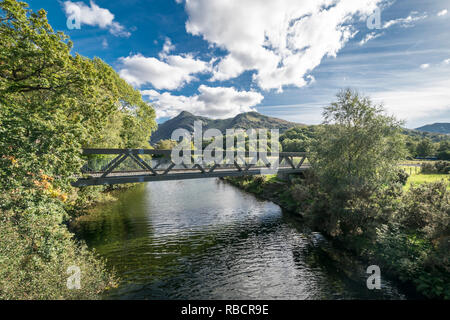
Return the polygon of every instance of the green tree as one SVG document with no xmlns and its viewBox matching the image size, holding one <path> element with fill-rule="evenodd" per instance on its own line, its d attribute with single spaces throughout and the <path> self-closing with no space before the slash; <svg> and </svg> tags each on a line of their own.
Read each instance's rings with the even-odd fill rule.
<svg viewBox="0 0 450 320">
<path fill-rule="evenodd" d="M 325 108 L 323 115 L 325 126 L 321 128 L 318 141 L 313 151 L 313 165 L 316 172 L 328 190 L 334 192 L 348 192 L 352 195 L 362 192 L 369 192 L 375 190 L 393 180 L 396 176 L 396 170 L 397 160 L 402 159 L 405 154 L 403 139 L 400 134 L 402 123 L 390 116 L 385 115 L 382 106 L 373 104 L 370 98 L 361 96 L 358 92 L 348 89 L 337 94 L 338 101 Z"/>
<path fill-rule="evenodd" d="M 426 139 L 422 139 L 417 145 L 416 148 L 416 152 L 418 156 L 423 157 L 430 157 L 435 155 L 436 149 L 433 143 L 429 138 L 424 138 Z"/>
<path fill-rule="evenodd" d="M 337 94 L 337 101 L 326 107 L 323 114 L 324 118 L 324 125 L 320 128 L 317 142 L 312 149 L 311 160 L 314 172 L 318 179 L 320 188 L 325 193 L 322 198 L 327 199 L 326 209 L 318 208 L 315 219 L 325 224 L 324 228 L 327 233 L 336 235 L 357 234 L 367 231 L 374 226 L 367 222 L 378 220 L 377 212 L 368 208 L 363 204 L 372 197 L 376 197 L 378 192 L 398 179 L 397 160 L 405 158 L 404 143 L 401 134 L 401 122 L 385 114 L 382 106 L 373 104 L 370 98 L 362 96 L 356 91 L 348 89 Z"/>
<path fill-rule="evenodd" d="M 168 139 L 166 140 L 161 140 L 156 144 L 155 148 L 159 150 L 172 150 L 177 144 L 177 142 L 173 140 Z"/>
<path fill-rule="evenodd" d="M 45 11 L 32 12 L 26 3 L 13 0 L 2 0 L 0 6 L 0 232 L 0 299 L 35 299 L 94 298 L 114 283 L 114 278 L 106 271 L 104 262 L 75 240 L 64 224 L 69 218 L 69 213 L 77 210 L 81 192 L 71 187 L 70 183 L 82 167 L 81 148 L 90 146 L 113 147 L 134 147 L 147 146 L 151 131 L 155 127 L 154 110 L 142 100 L 141 95 L 117 75 L 112 68 L 99 59 L 94 60 L 71 54 L 72 44 L 63 33 L 53 31 L 47 20 Z M 67 290 L 64 282 L 67 266 L 78 265 L 84 273 L 84 282 L 81 290 Z"/>
<path fill-rule="evenodd" d="M 439 146 L 437 150 L 437 156 L 439 160 L 450 160 L 450 143 L 448 140 L 444 140 L 439 143 Z"/>
</svg>

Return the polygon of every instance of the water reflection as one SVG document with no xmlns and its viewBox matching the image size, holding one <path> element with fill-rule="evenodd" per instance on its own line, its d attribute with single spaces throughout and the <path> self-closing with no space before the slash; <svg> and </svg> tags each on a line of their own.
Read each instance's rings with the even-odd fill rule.
<svg viewBox="0 0 450 320">
<path fill-rule="evenodd" d="M 120 287 L 109 294 L 106 298 L 135 299 L 285 299 L 404 298 L 395 287 L 384 281 L 383 290 L 375 292 L 367 289 L 365 283 L 365 275 L 349 276 L 335 265 L 324 253 L 327 243 L 318 235 L 304 231 L 299 223 L 273 203 L 260 200 L 216 179 L 158 182 L 146 184 L 123 193 L 117 203 L 99 208 L 94 214 L 81 221 L 80 235 L 102 255 L 108 259 L 110 265 L 117 270 L 122 280 Z"/>
</svg>

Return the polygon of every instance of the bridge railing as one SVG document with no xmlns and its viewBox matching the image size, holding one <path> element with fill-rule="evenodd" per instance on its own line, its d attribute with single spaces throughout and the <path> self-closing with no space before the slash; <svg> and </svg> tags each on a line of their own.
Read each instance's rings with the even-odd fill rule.
<svg viewBox="0 0 450 320">
<path fill-rule="evenodd" d="M 292 172 L 299 171 L 307 164 L 307 153 L 301 152 L 293 152 L 267 153 L 220 150 L 211 152 L 212 158 L 219 152 L 222 156 L 220 162 L 205 159 L 204 155 L 194 150 L 179 150 L 178 155 L 192 161 L 175 164 L 172 160 L 172 150 L 138 149 L 84 149 L 83 154 L 88 159 L 81 171 L 85 176 L 77 181 L 82 185 L 126 183 L 121 181 L 129 181 L 136 182 L 140 181 L 167 180 L 183 179 L 201 177 L 218 177 L 232 175 L 258 174 L 259 169 L 273 168 L 276 162 L 276 169 Z"/>
<path fill-rule="evenodd" d="M 199 154 L 194 150 L 188 150 L 188 156 L 191 157 L 191 164 L 185 163 L 177 166 L 172 164 L 171 158 L 173 150 L 141 149 L 83 149 L 83 155 L 88 157 L 87 164 L 81 169 L 85 172 L 104 172 L 111 168 L 112 170 L 123 169 L 120 171 L 151 171 L 150 167 L 159 170 L 165 169 L 171 165 L 173 169 L 185 169 L 194 168 L 195 163 L 207 167 L 211 167 L 215 165 L 218 167 L 235 167 L 235 163 L 227 163 L 227 157 L 238 158 L 237 162 L 247 166 L 251 164 L 252 167 L 268 167 L 270 160 L 279 159 L 279 167 L 296 167 L 299 163 L 303 164 L 307 157 L 307 153 L 301 152 L 286 152 L 261 154 L 253 152 L 231 151 L 212 151 L 211 154 L 214 158 L 217 152 L 223 154 L 223 161 L 219 163 L 204 161 L 203 154 Z M 183 149 L 179 151 L 180 158 L 186 153 Z M 259 158 L 255 162 L 255 156 Z"/>
</svg>

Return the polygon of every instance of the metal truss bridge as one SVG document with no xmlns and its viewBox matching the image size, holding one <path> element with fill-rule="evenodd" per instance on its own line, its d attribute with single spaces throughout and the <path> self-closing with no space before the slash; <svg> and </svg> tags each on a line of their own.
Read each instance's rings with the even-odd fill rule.
<svg viewBox="0 0 450 320">
<path fill-rule="evenodd" d="M 84 149 L 83 154 L 88 160 L 81 170 L 83 174 L 71 185 L 78 187 L 101 185 L 108 185 L 159 181 L 224 177 L 269 174 L 288 174 L 302 172 L 309 168 L 307 158 L 308 154 L 299 152 L 282 152 L 275 154 L 253 154 L 248 152 L 240 154 L 236 151 L 231 151 L 237 160 L 229 161 L 226 157 L 219 163 L 213 161 L 208 163 L 202 157 L 195 154 L 193 150 L 187 155 L 191 159 L 190 163 L 177 165 L 171 160 L 172 150 L 126 149 Z M 224 157 L 228 151 L 223 151 Z M 278 166 L 272 165 L 278 161 Z"/>
</svg>

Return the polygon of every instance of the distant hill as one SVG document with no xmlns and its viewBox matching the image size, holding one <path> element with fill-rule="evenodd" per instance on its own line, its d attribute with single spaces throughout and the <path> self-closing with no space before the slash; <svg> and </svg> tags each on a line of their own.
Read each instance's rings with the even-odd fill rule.
<svg viewBox="0 0 450 320">
<path fill-rule="evenodd" d="M 404 134 L 411 137 L 415 139 L 422 139 L 427 138 L 433 141 L 434 142 L 446 141 L 450 141 L 450 135 L 446 134 L 437 133 L 424 131 L 405 129 L 407 128 L 403 129 L 403 134 Z"/>
<path fill-rule="evenodd" d="M 204 131 L 210 128 L 215 128 L 225 133 L 226 129 L 242 129 L 246 130 L 251 128 L 258 129 L 279 129 L 281 133 L 295 126 L 301 126 L 304 124 L 295 123 L 280 119 L 266 116 L 256 112 L 242 113 L 233 118 L 223 119 L 211 119 L 206 117 L 196 116 L 186 111 L 182 111 L 178 116 L 167 121 L 159 125 L 157 131 L 154 132 L 151 137 L 151 144 L 153 145 L 161 140 L 170 139 L 173 131 L 179 128 L 185 129 L 192 133 L 194 129 L 194 122 L 199 120 L 203 122 L 203 129 Z"/>
<path fill-rule="evenodd" d="M 416 130 L 424 132 L 438 133 L 441 134 L 450 134 L 450 123 L 435 123 L 433 124 L 427 125 L 414 129 Z"/>
</svg>

